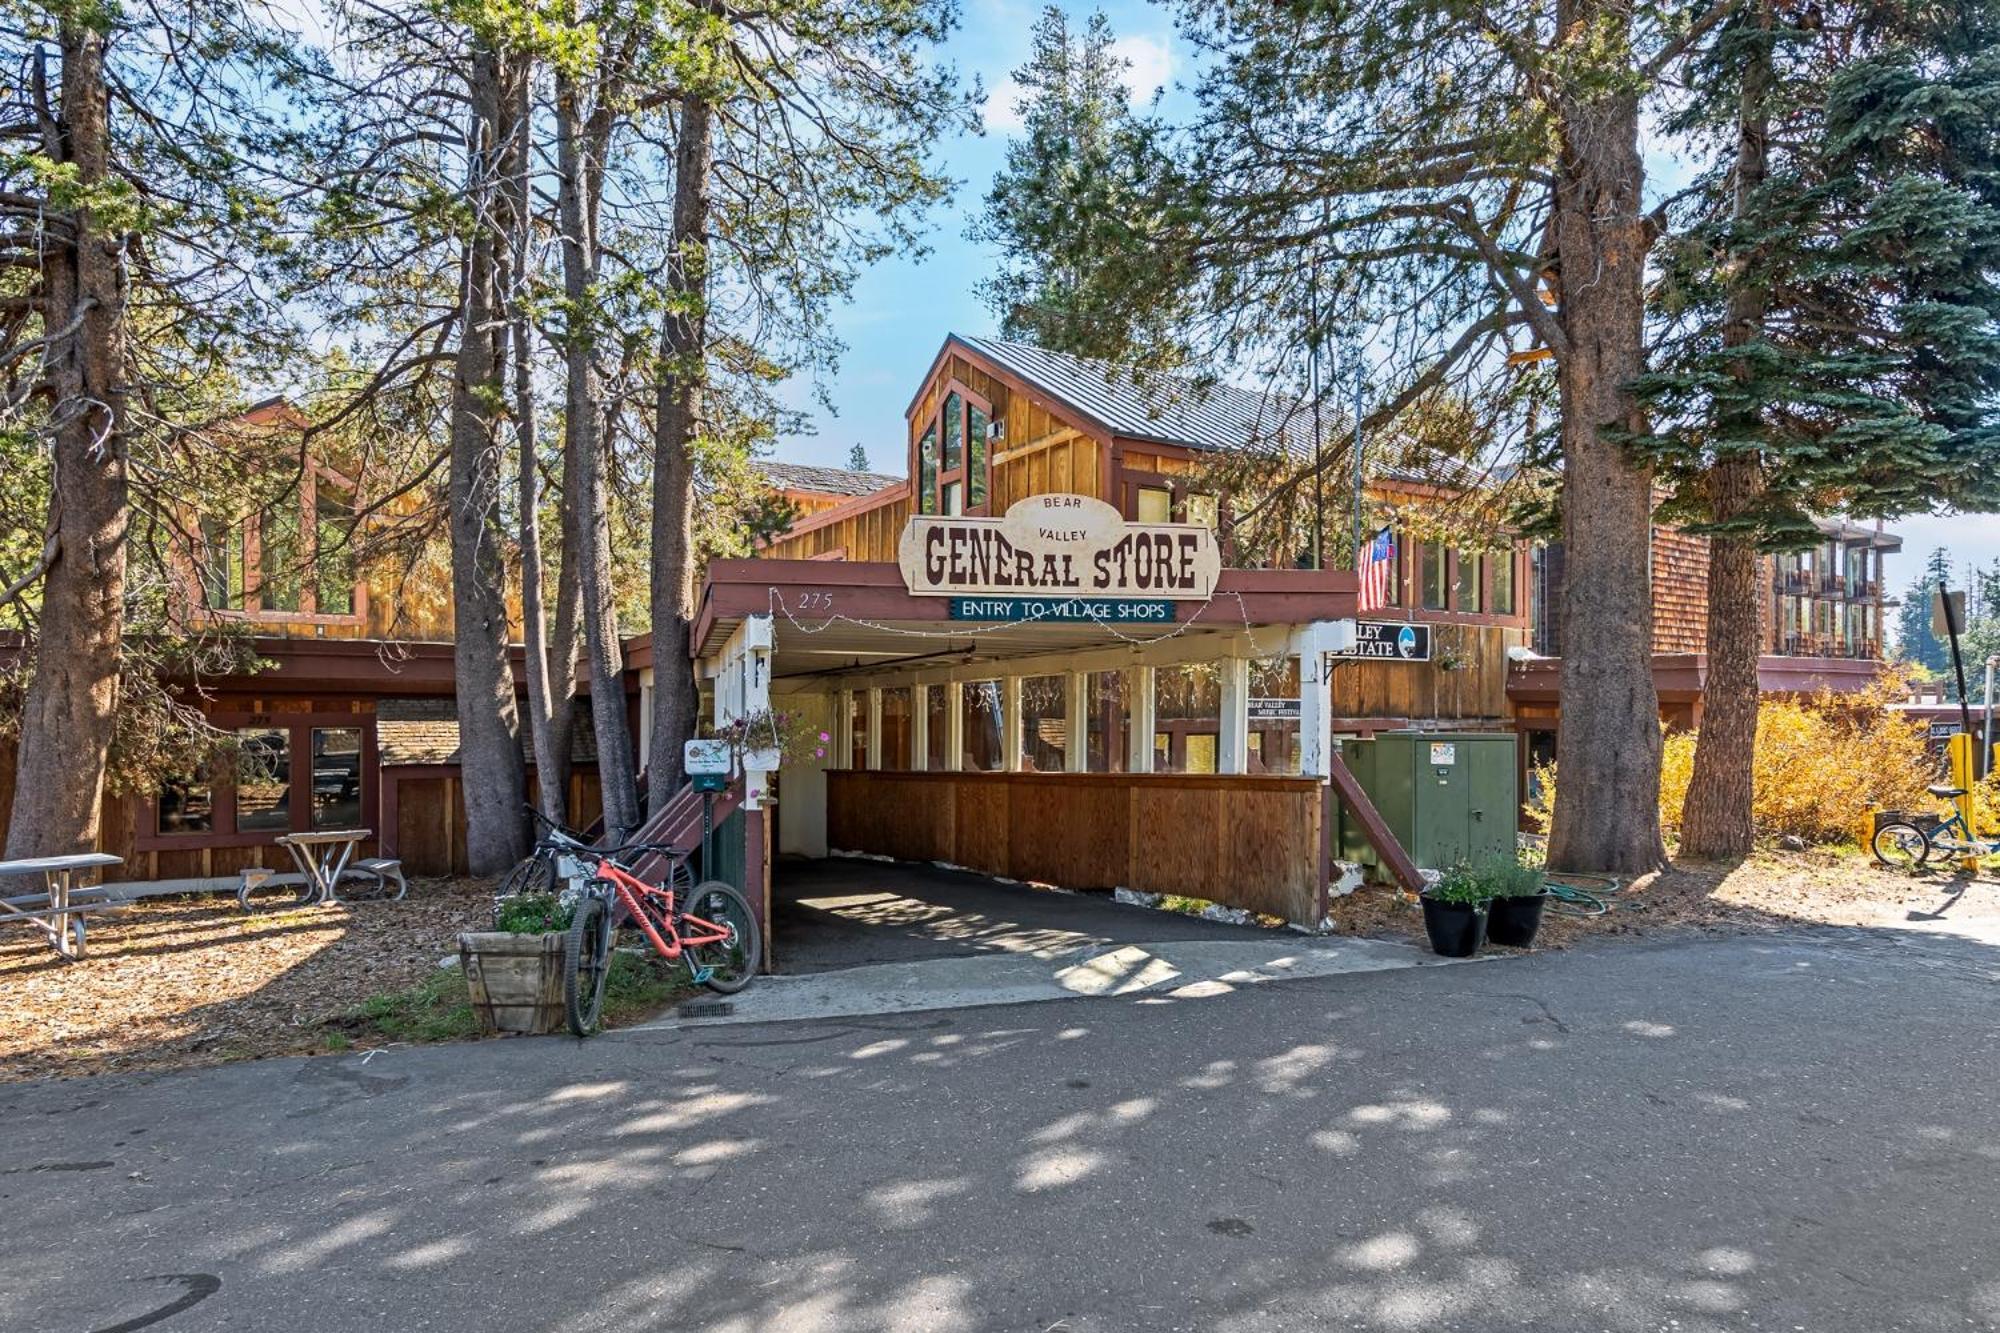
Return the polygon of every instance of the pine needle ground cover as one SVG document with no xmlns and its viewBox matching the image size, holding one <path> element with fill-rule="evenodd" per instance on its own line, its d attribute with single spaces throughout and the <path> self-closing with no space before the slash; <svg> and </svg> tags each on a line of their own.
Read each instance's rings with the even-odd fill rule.
<svg viewBox="0 0 2000 1333">
<path fill-rule="evenodd" d="M 439 961 L 456 955 L 459 932 L 491 928 L 493 881 L 416 880 L 406 901 L 244 914 L 230 898 L 147 899 L 122 913 L 91 918 L 87 957 L 77 964 L 61 964 L 37 933 L 20 927 L 0 932 L 0 1082 L 213 1065 L 241 1059 L 325 1053 L 472 1036 L 475 1029 L 461 972 Z M 614 1021 L 634 1022 L 670 1004 L 679 992 L 672 978 L 634 958 L 616 974 L 606 1013 Z"/>
</svg>

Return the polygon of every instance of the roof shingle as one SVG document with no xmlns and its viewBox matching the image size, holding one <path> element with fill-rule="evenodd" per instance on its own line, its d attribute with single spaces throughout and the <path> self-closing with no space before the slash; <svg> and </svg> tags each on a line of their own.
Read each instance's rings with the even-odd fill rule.
<svg viewBox="0 0 2000 1333">
<path fill-rule="evenodd" d="M 814 466 L 765 460 L 759 460 L 754 464 L 777 488 L 846 497 L 857 497 L 872 494 L 886 487 L 901 484 L 905 479 L 900 476 L 847 469 Z"/>
</svg>

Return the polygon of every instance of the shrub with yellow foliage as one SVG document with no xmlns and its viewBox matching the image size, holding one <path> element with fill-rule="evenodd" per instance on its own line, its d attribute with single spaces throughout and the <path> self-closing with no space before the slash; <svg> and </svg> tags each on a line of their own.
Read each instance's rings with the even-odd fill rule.
<svg viewBox="0 0 2000 1333">
<path fill-rule="evenodd" d="M 1888 706 L 1904 696 L 1903 680 L 1887 673 L 1872 689 L 1847 695 L 1824 692 L 1807 699 L 1765 699 L 1761 705 L 1754 763 L 1753 821 L 1760 837 L 1794 836 L 1813 842 L 1866 841 L 1875 809 L 1941 810 L 1941 804 L 1924 790 L 1938 779 L 1939 763 L 1926 749 L 1923 726 L 1892 711 Z M 1662 829 L 1676 830 L 1693 769 L 1697 733 L 1682 731 L 1664 737 L 1660 806 Z M 1546 832 L 1553 807 L 1556 775 L 1553 766 L 1537 769 L 1527 810 L 1531 822 Z M 2000 785 L 1989 780 L 1983 792 L 1985 823 L 2000 815 Z"/>
</svg>

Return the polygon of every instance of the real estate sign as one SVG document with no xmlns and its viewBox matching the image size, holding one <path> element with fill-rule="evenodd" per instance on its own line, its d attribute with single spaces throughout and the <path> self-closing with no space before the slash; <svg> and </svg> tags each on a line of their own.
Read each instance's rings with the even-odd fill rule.
<svg viewBox="0 0 2000 1333">
<path fill-rule="evenodd" d="M 1431 627 L 1427 625 L 1360 621 L 1356 623 L 1356 640 L 1352 647 L 1331 652 L 1330 657 L 1418 661 L 1430 661 L 1432 644 Z"/>
<path fill-rule="evenodd" d="M 899 562 L 906 585 L 914 596 L 1204 600 L 1212 595 L 1222 566 L 1214 532 L 1202 524 L 1128 523 L 1114 506 L 1089 496 L 1042 493 L 1014 503 L 1003 517 L 917 515 L 910 519 L 899 545 Z"/>
</svg>

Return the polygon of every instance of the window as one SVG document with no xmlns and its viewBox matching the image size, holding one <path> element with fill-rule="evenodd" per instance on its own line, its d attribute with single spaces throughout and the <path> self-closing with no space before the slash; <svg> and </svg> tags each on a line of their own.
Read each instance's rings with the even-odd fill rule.
<svg viewBox="0 0 2000 1333">
<path fill-rule="evenodd" d="M 1482 553 L 1461 549 L 1456 554 L 1456 609 L 1461 612 L 1475 613 L 1483 611 L 1483 574 L 1485 559 Z"/>
<path fill-rule="evenodd" d="M 207 609 L 248 615 L 356 617 L 362 610 L 356 540 L 359 518 L 353 482 L 318 464 L 310 466 L 298 484 L 260 511 L 242 519 L 199 516 L 197 546 L 190 559 L 201 602 Z"/>
<path fill-rule="evenodd" d="M 248 728 L 237 731 L 242 752 L 238 760 L 235 785 L 236 805 L 236 827 L 239 832 L 285 832 L 291 829 L 291 807 L 290 730 L 270 728 Z"/>
<path fill-rule="evenodd" d="M 942 415 L 943 435 L 943 450 L 940 476 L 956 472 L 962 469 L 963 399 L 958 393 L 951 393 L 946 396 Z"/>
<path fill-rule="evenodd" d="M 880 767 L 885 770 L 902 771 L 911 768 L 912 714 L 912 693 L 909 686 L 884 688 L 881 693 L 881 730 Z"/>
<path fill-rule="evenodd" d="M 362 731 L 358 728 L 313 728 L 312 733 L 312 827 L 316 830 L 346 830 L 362 827 Z"/>
<path fill-rule="evenodd" d="M 315 612 L 321 615 L 353 615 L 355 608 L 356 568 L 353 545 L 355 520 L 352 498 L 324 478 L 320 478 L 315 488 L 314 510 L 315 582 Z"/>
<path fill-rule="evenodd" d="M 1003 723 L 1003 698 L 1000 681 L 965 682 L 962 688 L 961 712 L 962 738 L 961 769 L 968 771 L 997 771 L 1004 766 Z"/>
<path fill-rule="evenodd" d="M 1422 608 L 1432 610 L 1444 610 L 1447 604 L 1446 562 L 1444 548 L 1435 543 L 1427 542 L 1422 545 L 1420 600 Z"/>
<path fill-rule="evenodd" d="M 1390 580 L 1385 599 L 1387 605 L 1399 606 L 1403 604 L 1408 555 L 1408 543 L 1405 535 L 1399 532 L 1394 535 L 1394 553 Z"/>
<path fill-rule="evenodd" d="M 296 612 L 301 609 L 302 578 L 301 519 L 296 498 L 286 497 L 265 510 L 260 519 L 257 592 L 260 609 L 267 611 Z"/>
<path fill-rule="evenodd" d="M 1516 585 L 1516 558 L 1512 548 L 1496 554 L 1492 560 L 1492 611 L 1497 615 L 1512 616 L 1517 614 Z"/>
<path fill-rule="evenodd" d="M 1248 770 L 1252 773 L 1297 774 L 1300 770 L 1299 739 L 1300 672 L 1298 658 L 1289 656 L 1268 661 L 1253 661 L 1249 667 Z"/>
<path fill-rule="evenodd" d="M 169 779 L 163 784 L 156 801 L 156 831 L 163 836 L 212 833 L 215 827 L 214 817 L 213 785 L 205 774 L 191 779 Z"/>
<path fill-rule="evenodd" d="M 1140 486 L 1137 490 L 1135 521 L 1146 523 L 1166 523 L 1171 521 L 1172 501 L 1172 492 L 1169 488 Z"/>
<path fill-rule="evenodd" d="M 1066 718 L 1066 675 L 1049 675 L 1024 678 L 1021 682 L 1021 766 L 1023 771 L 1058 772 L 1065 770 L 1069 740 Z"/>
<path fill-rule="evenodd" d="M 244 606 L 243 545 L 244 532 L 241 524 L 203 514 L 199 522 L 201 547 L 199 572 L 203 602 L 211 610 L 242 610 Z"/>
<path fill-rule="evenodd" d="M 1127 735 L 1130 717 L 1131 673 L 1122 671 L 1102 671 L 1089 674 L 1086 683 L 1086 770 L 1092 772 L 1125 772 L 1127 767 Z"/>
<path fill-rule="evenodd" d="M 927 738 L 926 767 L 934 771 L 944 770 L 946 764 L 950 699 L 947 688 L 942 685 L 931 685 L 926 693 Z"/>
<path fill-rule="evenodd" d="M 935 425 L 925 431 L 918 444 L 918 511 L 922 513 L 937 513 L 936 497 L 937 463 L 937 438 Z"/>
<path fill-rule="evenodd" d="M 236 743 L 230 758 L 193 777 L 177 775 L 161 783 L 137 830 L 140 847 L 169 848 L 190 842 L 200 846 L 254 846 L 288 833 L 372 828 L 377 815 L 372 805 L 375 779 L 373 722 L 349 712 L 318 712 L 271 718 L 253 714 L 213 714 L 211 724 L 233 734 Z"/>
<path fill-rule="evenodd" d="M 1221 706 L 1220 671 L 1214 662 L 1159 668 L 1155 675 L 1155 769 L 1160 772 L 1211 773 L 1216 772 Z"/>
<path fill-rule="evenodd" d="M 857 691 L 849 695 L 850 745 L 848 765 L 851 769 L 859 771 L 867 768 L 868 713 L 868 697 L 865 691 Z"/>
<path fill-rule="evenodd" d="M 954 384 L 946 393 L 936 415 L 924 424 L 917 448 L 917 508 L 920 513 L 958 514 L 981 509 L 987 501 L 991 421 L 990 404 Z"/>
<path fill-rule="evenodd" d="M 987 497 L 988 450 L 990 431 L 990 414 L 977 403 L 968 403 L 966 495 L 969 503 L 974 509 L 984 505 Z"/>
</svg>

